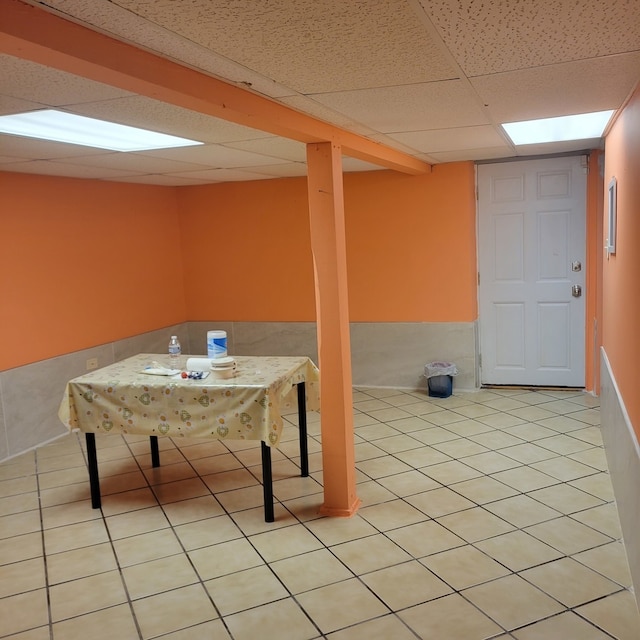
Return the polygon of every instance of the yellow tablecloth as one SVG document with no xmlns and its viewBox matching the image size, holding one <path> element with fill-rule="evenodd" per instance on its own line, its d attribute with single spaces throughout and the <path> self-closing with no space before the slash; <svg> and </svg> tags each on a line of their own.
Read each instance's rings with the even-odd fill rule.
<svg viewBox="0 0 640 640">
<path fill-rule="evenodd" d="M 168 355 L 140 354 L 114 364 L 82 375 L 68 382 L 58 416 L 69 429 L 97 433 L 112 433 L 201 438 L 260 440 L 273 447 L 278 444 L 283 426 L 282 414 L 297 398 L 295 385 L 305 381 L 307 410 L 317 410 L 319 406 L 319 370 L 308 357 L 270 357 L 236 356 L 237 372 L 233 379 L 215 379 L 211 373 L 205 380 L 184 379 L 179 376 L 161 376 L 144 373 L 145 368 L 156 362 L 169 367 Z M 182 355 L 181 364 L 183 368 L 187 357 Z"/>
</svg>

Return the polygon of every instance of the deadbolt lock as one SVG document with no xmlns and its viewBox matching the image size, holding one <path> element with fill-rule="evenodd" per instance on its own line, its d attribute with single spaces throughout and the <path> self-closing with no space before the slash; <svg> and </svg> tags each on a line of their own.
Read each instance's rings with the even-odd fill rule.
<svg viewBox="0 0 640 640">
<path fill-rule="evenodd" d="M 582 268 L 581 262 L 579 261 L 573 261 L 571 267 L 573 272 L 580 272 Z"/>
</svg>

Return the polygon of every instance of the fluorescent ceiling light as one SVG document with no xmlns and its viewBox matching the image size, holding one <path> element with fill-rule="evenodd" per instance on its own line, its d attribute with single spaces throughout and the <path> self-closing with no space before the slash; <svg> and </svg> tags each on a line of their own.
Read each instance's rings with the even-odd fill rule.
<svg viewBox="0 0 640 640">
<path fill-rule="evenodd" d="M 18 114 L 0 116 L 0 132 L 15 135 L 125 152 L 197 145 L 204 143 L 155 132 L 55 110 L 41 110 Z"/>
<path fill-rule="evenodd" d="M 562 141 L 599 138 L 602 134 L 614 111 L 610 110 L 597 112 L 535 120 L 507 123 L 501 125 L 515 145 L 533 144 Z"/>
</svg>

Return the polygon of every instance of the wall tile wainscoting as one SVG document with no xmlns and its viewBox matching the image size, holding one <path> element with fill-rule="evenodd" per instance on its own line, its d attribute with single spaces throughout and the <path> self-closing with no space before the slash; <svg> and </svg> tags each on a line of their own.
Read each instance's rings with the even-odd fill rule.
<svg viewBox="0 0 640 640">
<path fill-rule="evenodd" d="M 0 460 L 11 457 L 63 435 L 66 431 L 56 415 L 65 385 L 68 380 L 86 372 L 86 360 L 95 358 L 101 367 L 140 353 L 166 353 L 170 334 L 177 334 L 181 342 L 183 354 L 206 355 L 206 334 L 209 329 L 221 329 L 227 331 L 229 353 L 233 355 L 306 355 L 318 363 L 316 325 L 312 322 L 188 322 L 0 372 Z M 455 382 L 457 389 L 471 390 L 476 388 L 476 323 L 351 323 L 354 384 L 412 389 L 426 388 L 426 381 L 423 377 L 425 362 L 447 359 L 456 363 L 459 373 Z"/>
</svg>

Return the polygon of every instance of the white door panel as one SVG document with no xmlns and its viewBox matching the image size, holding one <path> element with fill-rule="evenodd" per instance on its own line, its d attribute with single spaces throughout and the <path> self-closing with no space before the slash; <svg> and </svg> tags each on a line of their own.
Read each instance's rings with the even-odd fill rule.
<svg viewBox="0 0 640 640">
<path fill-rule="evenodd" d="M 484 165 L 478 166 L 479 216 L 480 326 L 481 378 L 482 384 L 584 386 L 584 356 L 585 304 L 584 291 L 586 174 L 579 156 Z M 572 285 L 582 286 L 582 297 L 572 297 Z M 572 271 L 574 261 L 581 262 L 582 270 Z"/>
</svg>

